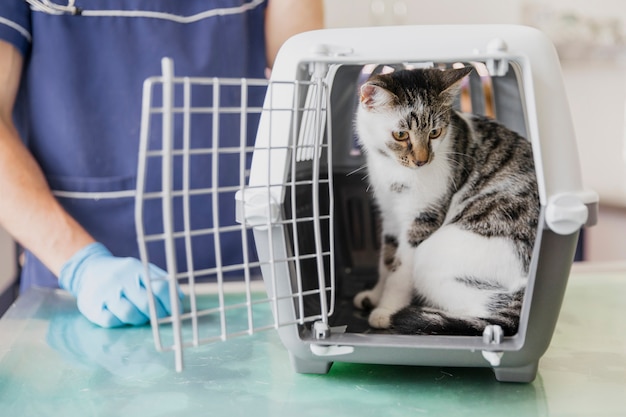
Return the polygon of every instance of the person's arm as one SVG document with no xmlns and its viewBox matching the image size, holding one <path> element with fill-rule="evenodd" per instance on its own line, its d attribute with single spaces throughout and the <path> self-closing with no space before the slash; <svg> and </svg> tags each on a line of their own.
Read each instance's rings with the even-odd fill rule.
<svg viewBox="0 0 626 417">
<path fill-rule="evenodd" d="M 68 215 L 52 195 L 40 168 L 20 139 L 13 123 L 12 114 L 21 75 L 23 58 L 14 46 L 4 41 L 0 41 L 0 223 L 19 243 L 33 252 L 57 277 L 63 265 L 74 254 L 94 240 L 72 217 Z"/>
<path fill-rule="evenodd" d="M 12 114 L 22 70 L 23 57 L 11 44 L 0 41 L 0 224 L 20 243 L 35 254 L 59 279 L 60 286 L 69 291 L 76 297 L 79 311 L 92 322 L 104 327 L 113 327 L 128 324 L 143 324 L 149 320 L 149 306 L 144 265 L 136 258 L 117 258 L 102 244 L 94 241 L 93 237 L 68 214 L 52 195 L 41 169 L 33 157 L 23 144 L 13 123 Z M 168 283 L 162 279 L 152 283 L 156 312 L 159 317 L 170 314 L 172 308 Z M 166 272 L 150 264 L 150 277 L 162 278 Z"/>
<path fill-rule="evenodd" d="M 266 49 L 268 64 L 270 68 L 272 67 L 275 57 L 283 43 L 290 37 L 298 33 L 323 28 L 324 24 L 323 0 L 269 0 L 266 12 Z"/>
</svg>

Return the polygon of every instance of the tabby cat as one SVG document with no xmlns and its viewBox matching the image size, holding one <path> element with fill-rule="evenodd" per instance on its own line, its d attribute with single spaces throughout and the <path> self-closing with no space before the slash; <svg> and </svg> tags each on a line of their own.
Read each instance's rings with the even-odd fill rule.
<svg viewBox="0 0 626 417">
<path fill-rule="evenodd" d="M 356 124 L 359 140 L 366 157 L 369 181 L 382 218 L 382 246 L 379 264 L 379 277 L 375 288 L 358 293 L 354 299 L 355 307 L 362 309 L 374 308 L 368 317 L 371 327 L 409 334 L 481 335 L 487 324 L 500 325 L 506 335 L 516 334 L 535 239 L 540 207 L 531 145 L 527 140 L 494 121 L 481 116 L 460 113 L 453 108 L 462 80 L 473 68 L 466 67 L 459 69 L 427 69 L 405 70 L 373 76 L 362 86 Z"/>
</svg>

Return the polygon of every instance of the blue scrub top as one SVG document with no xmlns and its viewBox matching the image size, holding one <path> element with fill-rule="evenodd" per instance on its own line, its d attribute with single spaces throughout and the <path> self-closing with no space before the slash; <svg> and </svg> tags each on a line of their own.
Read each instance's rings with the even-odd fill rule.
<svg viewBox="0 0 626 417">
<path fill-rule="evenodd" d="M 76 0 L 72 11 L 65 0 L 1 0 L 0 5 L 0 38 L 15 45 L 25 58 L 22 82 L 15 109 L 15 121 L 23 139 L 42 168 L 52 190 L 67 192 L 111 192 L 135 189 L 141 113 L 142 85 L 146 78 L 161 74 L 161 58 L 174 58 L 176 74 L 188 76 L 263 78 L 266 66 L 264 28 L 265 0 Z M 139 256 L 134 219 L 134 198 L 88 199 L 58 197 L 63 207 L 97 239 L 118 256 Z M 57 280 L 32 254 L 27 253 L 21 281 L 22 290 L 31 286 L 57 286 Z M 214 266 L 212 238 L 194 244 L 194 269 Z M 223 263 L 237 262 L 242 252 L 240 237 L 222 239 Z M 159 207 L 146 214 L 146 222 L 158 231 L 161 223 Z M 256 91 L 249 99 L 249 106 L 261 106 L 264 93 Z M 234 219 L 234 201 L 224 201 L 224 216 Z M 164 268 L 162 250 L 157 248 L 150 259 Z M 199 171 L 193 177 L 200 182 L 211 179 Z M 196 219 L 194 227 L 211 227 L 202 219 Z M 186 270 L 184 251 L 180 251 L 179 265 Z M 234 133 L 230 146 L 238 146 L 239 136 Z M 235 164 L 233 173 L 223 173 L 238 178 L 239 167 Z M 248 143 L 253 141 L 255 128 L 251 125 Z M 194 204 L 206 205 L 207 201 L 198 200 Z M 221 104 L 229 105 L 227 96 Z"/>
</svg>

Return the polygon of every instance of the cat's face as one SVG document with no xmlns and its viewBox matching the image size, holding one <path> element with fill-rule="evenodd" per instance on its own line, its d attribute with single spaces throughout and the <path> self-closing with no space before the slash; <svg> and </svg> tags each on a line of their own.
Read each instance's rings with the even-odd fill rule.
<svg viewBox="0 0 626 417">
<path fill-rule="evenodd" d="M 357 117 L 357 124 L 360 140 L 367 152 L 377 152 L 383 155 L 394 158 L 402 166 L 414 169 L 431 163 L 437 154 L 437 150 L 448 135 L 451 106 L 458 91 L 460 80 L 472 70 L 468 68 L 446 70 L 424 69 L 400 71 L 371 77 L 361 88 L 360 105 Z"/>
</svg>

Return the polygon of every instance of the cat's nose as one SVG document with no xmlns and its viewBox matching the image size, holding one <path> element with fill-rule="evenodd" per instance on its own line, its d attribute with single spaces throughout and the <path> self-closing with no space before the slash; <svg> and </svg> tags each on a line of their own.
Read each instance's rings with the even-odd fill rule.
<svg viewBox="0 0 626 417">
<path fill-rule="evenodd" d="M 417 146 L 412 152 L 412 158 L 413 162 L 416 167 L 420 167 L 427 164 L 430 158 L 430 153 L 428 148 L 423 146 Z"/>
</svg>

